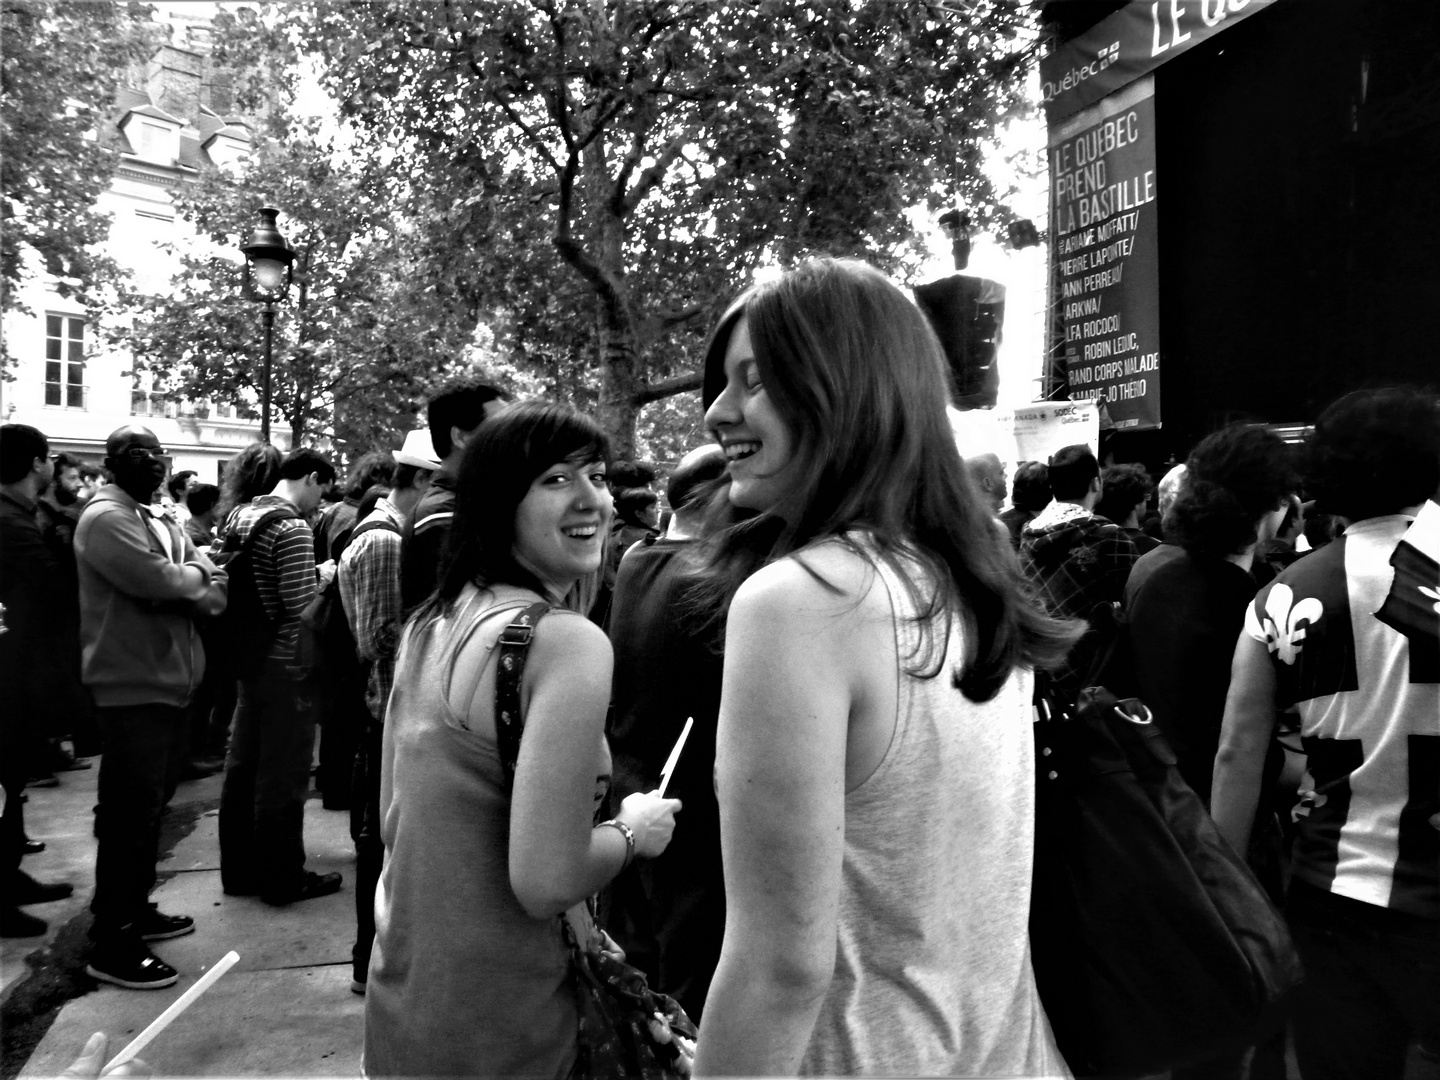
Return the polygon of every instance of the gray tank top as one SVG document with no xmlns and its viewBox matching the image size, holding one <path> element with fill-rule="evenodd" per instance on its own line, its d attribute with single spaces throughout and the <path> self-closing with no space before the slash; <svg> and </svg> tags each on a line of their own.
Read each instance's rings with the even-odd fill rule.
<svg viewBox="0 0 1440 1080">
<path fill-rule="evenodd" d="M 904 672 L 907 657 L 922 656 L 914 605 L 895 570 L 881 561 L 880 574 L 889 592 L 901 668 L 895 737 L 875 772 L 845 797 L 845 834 L 835 971 L 801 1067 L 806 1075 L 1042 1077 L 1069 1076 L 1036 992 L 1028 939 L 1034 816 L 1031 673 L 1017 670 L 990 702 L 972 703 L 952 684 L 952 669 L 963 654 L 963 619 L 952 617 L 947 639 L 943 617 L 930 628 L 947 646 L 941 674 L 927 680 Z"/>
</svg>

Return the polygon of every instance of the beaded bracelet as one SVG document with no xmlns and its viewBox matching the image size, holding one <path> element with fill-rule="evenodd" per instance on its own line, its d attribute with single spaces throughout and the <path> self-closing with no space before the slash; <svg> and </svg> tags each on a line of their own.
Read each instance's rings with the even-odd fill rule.
<svg viewBox="0 0 1440 1080">
<path fill-rule="evenodd" d="M 600 823 L 596 828 L 610 826 L 620 831 L 626 841 L 626 851 L 625 858 L 622 864 L 621 871 L 628 867 L 635 858 L 636 850 L 636 841 L 634 832 L 627 824 L 615 819 L 609 819 Z"/>
</svg>

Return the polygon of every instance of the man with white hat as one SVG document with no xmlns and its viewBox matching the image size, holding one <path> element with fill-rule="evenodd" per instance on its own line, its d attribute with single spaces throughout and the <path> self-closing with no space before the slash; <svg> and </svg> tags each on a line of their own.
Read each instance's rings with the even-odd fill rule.
<svg viewBox="0 0 1440 1080">
<path fill-rule="evenodd" d="M 393 679 L 395 659 L 402 620 L 401 576 L 403 532 L 439 464 L 428 430 L 409 431 L 401 449 L 393 452 L 395 464 L 392 489 L 354 529 L 338 564 L 341 600 L 356 643 L 356 652 L 368 670 L 366 696 L 369 721 L 360 739 L 351 804 L 351 832 L 357 848 L 356 889 L 357 937 L 353 951 L 352 990 L 363 995 L 374 934 L 373 902 L 384 854 L 379 829 L 380 746 L 385 709 Z"/>
</svg>

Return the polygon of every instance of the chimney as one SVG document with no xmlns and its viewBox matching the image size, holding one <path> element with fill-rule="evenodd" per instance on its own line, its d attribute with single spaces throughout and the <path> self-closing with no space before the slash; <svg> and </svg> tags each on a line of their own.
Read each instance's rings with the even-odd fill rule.
<svg viewBox="0 0 1440 1080">
<path fill-rule="evenodd" d="M 201 98 L 203 59 L 199 53 L 163 44 L 156 51 L 147 68 L 146 92 L 153 104 L 193 126 L 198 118 Z"/>
</svg>

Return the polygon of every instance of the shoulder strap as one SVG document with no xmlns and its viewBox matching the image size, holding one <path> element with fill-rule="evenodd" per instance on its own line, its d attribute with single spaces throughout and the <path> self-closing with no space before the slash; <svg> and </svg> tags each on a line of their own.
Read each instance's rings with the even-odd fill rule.
<svg viewBox="0 0 1440 1080">
<path fill-rule="evenodd" d="M 359 535 L 369 531 L 384 530 L 403 537 L 403 531 L 388 519 L 365 522 L 342 531 L 331 546 L 333 557 L 338 561 L 344 553 Z"/>
<path fill-rule="evenodd" d="M 541 601 L 527 606 L 503 629 L 497 642 L 499 658 L 496 675 L 495 725 L 506 790 L 512 787 L 524 726 L 520 692 L 524 668 L 535 625 L 550 608 L 548 603 Z"/>
<path fill-rule="evenodd" d="M 377 530 L 386 530 L 398 535 L 402 531 L 389 519 L 368 521 L 355 527 L 349 532 L 347 543 L 353 542 L 355 538 L 365 532 Z"/>
<path fill-rule="evenodd" d="M 231 530 L 227 535 L 222 551 L 234 553 L 236 557 L 253 547 L 262 531 L 273 521 L 284 519 L 299 519 L 297 514 L 285 507 L 275 507 L 262 513 L 242 540 L 236 539 L 240 536 L 238 527 Z"/>
</svg>

